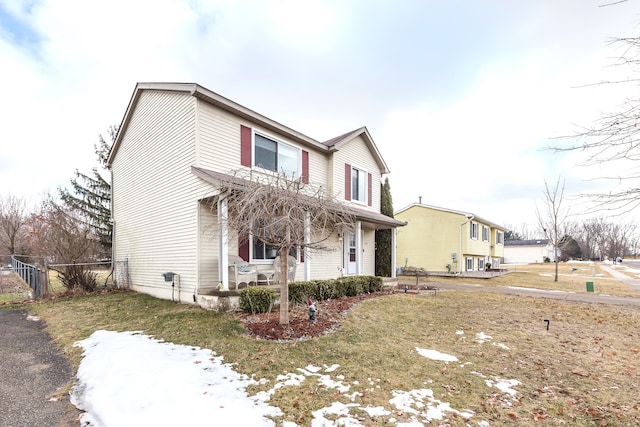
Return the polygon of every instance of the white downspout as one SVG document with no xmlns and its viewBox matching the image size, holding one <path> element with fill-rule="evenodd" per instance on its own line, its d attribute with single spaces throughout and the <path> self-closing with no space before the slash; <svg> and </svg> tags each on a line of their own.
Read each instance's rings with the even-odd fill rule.
<svg viewBox="0 0 640 427">
<path fill-rule="evenodd" d="M 356 231 L 355 229 L 356 237 L 356 275 L 358 276 L 362 275 L 363 252 L 362 231 L 362 226 L 361 221 L 356 221 Z"/>
<path fill-rule="evenodd" d="M 310 214 L 308 211 L 305 216 L 304 241 L 305 245 L 303 249 L 304 259 L 304 281 L 311 281 L 311 266 L 309 254 L 310 254 L 309 247 L 308 247 L 310 243 L 311 239 L 310 220 Z"/>
<path fill-rule="evenodd" d="M 472 221 L 475 217 L 474 215 L 470 215 L 472 216 L 467 216 L 467 220 L 464 222 L 460 224 L 459 241 L 459 253 L 458 258 L 457 269 L 456 273 L 460 273 L 461 271 L 462 257 L 462 227 L 466 224 Z"/>
<path fill-rule="evenodd" d="M 222 290 L 229 290 L 228 283 L 229 285 L 228 276 L 228 257 L 229 253 L 228 242 L 228 224 L 227 220 L 228 210 L 227 199 L 222 196 L 218 201 L 218 217 L 220 233 L 219 242 L 219 279 L 222 286 Z"/>
<path fill-rule="evenodd" d="M 391 236 L 391 258 L 392 256 L 391 263 L 391 275 L 392 279 L 397 277 L 396 272 L 396 237 L 397 229 L 398 228 L 394 227 L 390 230 L 392 231 Z"/>
</svg>

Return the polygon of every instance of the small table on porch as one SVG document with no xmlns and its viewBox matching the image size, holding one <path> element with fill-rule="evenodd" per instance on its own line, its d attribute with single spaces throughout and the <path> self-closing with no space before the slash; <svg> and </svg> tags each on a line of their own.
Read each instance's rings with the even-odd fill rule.
<svg viewBox="0 0 640 427">
<path fill-rule="evenodd" d="M 262 284 L 270 285 L 274 282 L 275 276 L 275 270 L 272 265 L 265 265 L 263 266 L 259 266 L 257 270 L 257 282 L 259 285 Z"/>
</svg>

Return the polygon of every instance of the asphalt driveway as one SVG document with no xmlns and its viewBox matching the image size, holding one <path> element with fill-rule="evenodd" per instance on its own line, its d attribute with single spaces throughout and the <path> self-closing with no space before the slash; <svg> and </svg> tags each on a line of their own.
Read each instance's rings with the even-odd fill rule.
<svg viewBox="0 0 640 427">
<path fill-rule="evenodd" d="M 66 385 L 74 375 L 67 359 L 58 352 L 49 335 L 44 329 L 43 323 L 35 318 L 30 317 L 23 311 L 3 308 L 0 312 L 0 426 L 23 427 L 56 427 L 79 426 L 78 412 L 69 402 L 68 397 L 55 401 L 50 396 Z"/>
</svg>

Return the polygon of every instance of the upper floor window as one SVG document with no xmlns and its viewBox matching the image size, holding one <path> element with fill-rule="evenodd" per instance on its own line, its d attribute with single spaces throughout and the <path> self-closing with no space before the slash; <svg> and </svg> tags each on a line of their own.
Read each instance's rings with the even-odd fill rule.
<svg viewBox="0 0 640 427">
<path fill-rule="evenodd" d="M 504 233 L 499 231 L 497 231 L 496 234 L 496 240 L 497 244 L 501 244 L 501 246 L 504 242 Z"/>
<path fill-rule="evenodd" d="M 476 222 L 471 222 L 470 225 L 470 238 L 476 240 L 478 239 L 478 223 Z"/>
<path fill-rule="evenodd" d="M 489 240 L 489 227 L 487 227 L 483 225 L 482 228 L 482 239 L 484 242 L 488 242 Z"/>
<path fill-rule="evenodd" d="M 288 176 L 301 177 L 301 172 L 300 168 L 301 164 L 301 150 L 287 144 L 267 137 L 257 133 L 254 133 L 254 166 L 255 166 L 278 173 L 283 173 Z"/>
<path fill-rule="evenodd" d="M 362 170 L 352 166 L 351 177 L 351 196 L 352 200 L 358 201 L 363 203 L 367 203 L 367 178 L 368 176 L 366 172 Z"/>
</svg>

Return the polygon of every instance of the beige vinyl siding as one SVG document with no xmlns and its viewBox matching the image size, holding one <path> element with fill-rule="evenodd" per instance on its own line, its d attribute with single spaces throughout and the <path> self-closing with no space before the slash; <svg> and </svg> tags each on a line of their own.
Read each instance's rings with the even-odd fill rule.
<svg viewBox="0 0 640 427">
<path fill-rule="evenodd" d="M 329 242 L 325 243 L 334 250 L 326 251 L 311 251 L 309 258 L 311 265 L 311 279 L 331 279 L 340 277 L 343 262 L 342 241 L 336 236 Z M 299 270 L 305 268 L 300 265 Z M 300 280 L 303 280 L 304 276 L 300 276 Z"/>
<path fill-rule="evenodd" d="M 197 166 L 218 172 L 224 173 L 241 168 L 240 159 L 240 128 L 241 122 L 239 118 L 204 101 L 198 100 L 198 156 L 198 162 Z"/>
<path fill-rule="evenodd" d="M 380 211 L 380 188 L 381 174 L 380 169 L 362 136 L 358 137 L 342 145 L 338 151 L 334 154 L 333 163 L 333 181 L 332 186 L 336 196 L 340 200 L 344 201 L 345 177 L 345 172 L 344 167 L 345 163 L 350 164 L 355 167 L 362 168 L 367 172 L 372 174 L 372 203 L 371 207 L 360 204 L 357 205 L 378 212 Z"/>
<path fill-rule="evenodd" d="M 198 203 L 198 213 L 199 233 L 198 237 L 199 241 L 198 246 L 199 246 L 198 273 L 199 283 L 198 294 L 204 294 L 208 291 L 216 289 L 219 283 L 219 268 L 218 264 L 219 248 L 219 236 L 217 222 L 217 212 L 206 203 L 202 201 Z"/>
<path fill-rule="evenodd" d="M 364 255 L 363 264 L 363 275 L 375 275 L 375 230 L 363 230 L 363 245 Z"/>
<path fill-rule="evenodd" d="M 249 121 L 240 118 L 203 101 L 199 99 L 198 114 L 198 162 L 197 166 L 223 173 L 243 168 L 240 162 L 241 153 L 240 142 L 240 127 L 243 125 L 257 130 L 286 143 L 309 152 L 309 171 L 311 184 L 327 186 L 328 164 L 328 156 L 312 148 L 295 143 L 283 135 L 262 129 Z"/>
<path fill-rule="evenodd" d="M 193 195 L 203 191 L 202 185 L 191 173 L 190 168 L 195 159 L 194 141 L 195 137 L 194 123 L 195 107 L 194 98 L 184 94 L 165 92 L 143 91 L 141 95 L 112 166 L 114 180 L 113 185 L 113 212 L 115 224 L 115 260 L 128 260 L 129 274 L 133 288 L 165 298 L 171 298 L 171 283 L 165 282 L 161 274 L 170 271 L 180 274 L 180 284 L 183 294 L 179 299 L 184 300 L 193 292 L 196 285 L 197 215 L 198 205 Z"/>
</svg>

